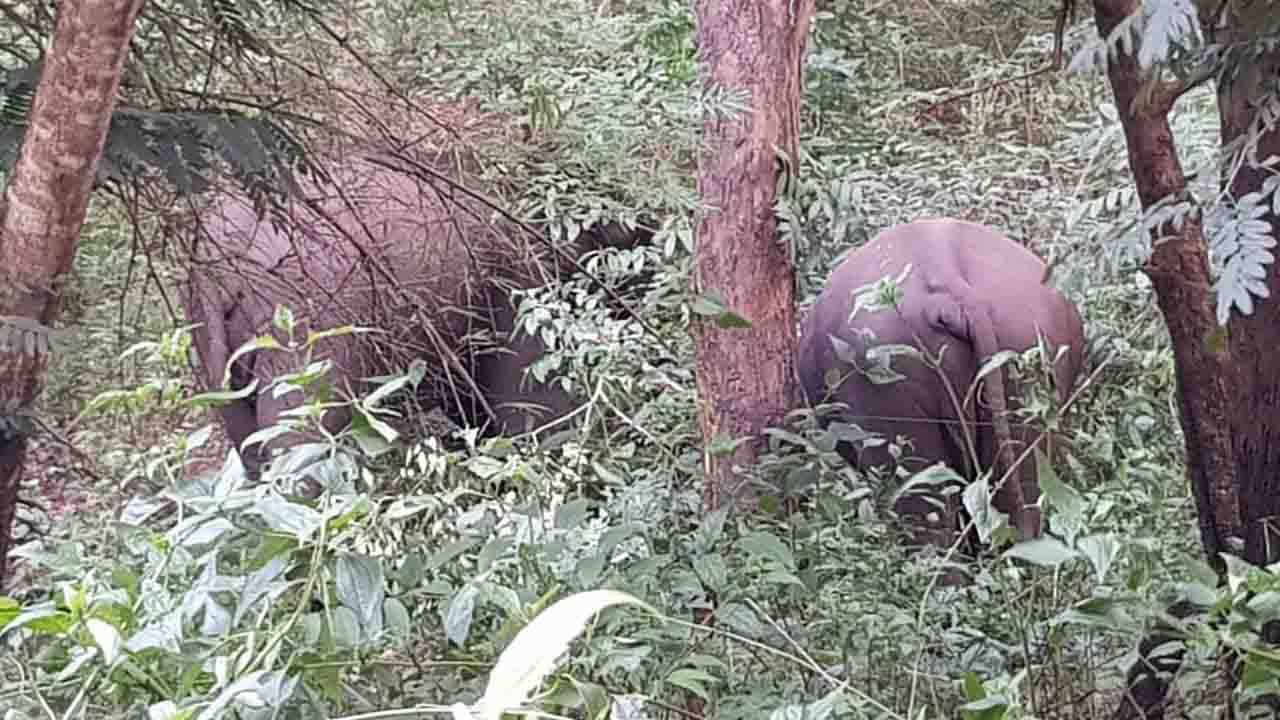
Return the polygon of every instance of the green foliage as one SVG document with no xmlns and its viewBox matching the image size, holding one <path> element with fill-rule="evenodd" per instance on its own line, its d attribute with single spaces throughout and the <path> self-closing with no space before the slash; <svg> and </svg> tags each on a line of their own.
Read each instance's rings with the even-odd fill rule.
<svg viewBox="0 0 1280 720">
<path fill-rule="evenodd" d="M 225 170 L 256 198 L 292 188 L 294 172 L 313 172 L 297 139 L 285 128 L 269 104 L 228 101 L 188 103 L 191 96 L 208 95 L 208 80 L 201 93 L 193 92 L 194 73 L 213 74 L 216 68 L 233 74 L 271 54 L 264 34 L 327 6 L 327 2 L 303 5 L 290 0 L 213 0 L 184 4 L 180 11 L 169 3 L 147 3 L 139 22 L 123 87 L 125 96 L 113 118 L 97 179 L 99 185 L 136 182 L 144 185 L 159 174 L 180 193 L 199 193 L 207 189 L 217 170 Z M 9 32 L 0 34 L 0 177 L 11 169 L 26 128 L 26 121 L 44 50 L 40 39 L 50 34 L 52 18 L 37 4 L 19 3 L 5 12 Z M 215 57 L 215 67 L 199 66 Z"/>
<path fill-rule="evenodd" d="M 497 155 L 494 170 L 501 174 L 517 173 L 524 183 L 515 205 L 523 214 L 540 210 L 571 236 L 575 225 L 589 227 L 603 217 L 643 223 L 687 215 L 696 206 L 692 178 L 687 169 L 694 165 L 702 113 L 719 107 L 714 99 L 700 97 L 689 71 L 691 16 L 685 4 L 670 2 L 647 6 L 643 13 L 603 15 L 581 0 L 524 0 L 501 18 L 493 14 L 490 3 L 470 0 L 439 6 L 413 2 L 383 3 L 383 13 L 409 16 L 415 46 L 437 47 L 463 62 L 440 63 L 426 55 L 400 70 L 414 87 L 433 96 L 476 98 L 485 110 L 503 114 L 528 128 L 531 142 L 552 158 L 521 169 L 527 158 Z M 371 34 L 393 32 L 399 25 L 370 27 Z"/>
<path fill-rule="evenodd" d="M 1129 234 L 1144 257 L 1149 253 L 1150 232 L 1166 226 L 1177 232 L 1188 218 L 1202 219 L 1209 244 L 1219 324 L 1226 326 L 1233 309 L 1247 316 L 1253 312 L 1254 299 L 1270 295 L 1263 280 L 1273 269 L 1275 240 L 1271 224 L 1261 218 L 1280 202 L 1276 197 L 1277 182 L 1269 182 L 1240 198 L 1232 198 L 1207 179 L 1218 177 L 1217 127 L 1205 123 L 1206 85 L 1211 78 L 1233 78 L 1280 38 L 1274 26 L 1246 14 L 1231 20 L 1249 40 L 1225 47 L 1201 26 L 1205 16 L 1218 24 L 1217 9 L 1199 14 L 1193 0 L 1170 0 L 1142 4 L 1138 12 L 1120 21 L 1107 38 L 1096 38 L 1079 50 L 1071 65 L 1077 71 L 1104 69 L 1119 53 L 1136 55 L 1140 67 L 1150 73 L 1137 99 L 1138 111 L 1150 106 L 1155 95 L 1176 87 L 1181 97 L 1173 96 L 1179 106 L 1194 105 L 1199 112 L 1172 112 L 1176 142 L 1189 176 L 1203 178 L 1190 197 L 1164 197 L 1141 213 L 1130 208 L 1128 218 L 1113 225 L 1114 234 Z M 1238 144 L 1220 149 L 1227 157 L 1225 186 L 1243 169 L 1267 174 L 1280 158 L 1261 156 L 1257 151 L 1258 133 L 1248 133 Z M 1262 118 L 1280 110 L 1280 97 L 1272 87 L 1264 87 L 1249 101 Z M 1166 79 L 1171 84 L 1161 89 L 1155 83 Z"/>
<path fill-rule="evenodd" d="M 889 445 L 900 458 L 909 439 L 871 437 L 856 426 L 815 422 L 828 408 L 798 410 L 768 434 L 764 457 L 752 473 L 765 497 L 756 518 L 702 512 L 702 453 L 688 324 L 695 313 L 738 321 L 716 296 L 690 297 L 686 289 L 696 207 L 692 174 L 703 112 L 729 109 L 736 99 L 699 91 L 688 4 L 520 0 L 497 11 L 491 2 L 347 2 L 346 17 L 320 16 L 382 73 L 427 98 L 470 98 L 528 128 L 523 142 L 483 150 L 486 177 L 515 180 L 517 215 L 544 217 L 560 241 L 606 219 L 654 225 L 654 247 L 601 252 L 583 261 L 596 280 L 622 294 L 656 332 L 619 313 L 586 278 L 525 291 L 518 325 L 551 348 L 531 371 L 570 386 L 583 400 L 571 419 L 513 438 L 481 439 L 471 427 L 408 444 L 392 430 L 391 402 L 413 384 L 412 368 L 364 398 L 345 398 L 321 379 L 322 356 L 260 391 L 298 387 L 309 400 L 274 431 L 313 426 L 326 407 L 356 407 L 354 427 L 296 447 L 275 461 L 261 485 L 246 484 L 232 455 L 202 473 L 196 462 L 217 434 L 179 411 L 227 399 L 226 393 L 183 398 L 185 332 L 167 332 L 153 288 L 120 280 L 130 244 L 123 234 L 93 233 L 79 264 L 84 347 L 57 369 L 50 406 L 78 404 L 80 376 L 113 389 L 79 421 L 110 472 L 93 493 L 127 498 L 125 513 L 59 519 L 51 537 L 17 552 L 37 580 L 0 606 L 0 624 L 34 613 L 5 631 L 0 706 L 30 716 L 141 717 L 147 710 L 258 718 L 257 700 L 282 702 L 280 717 L 326 717 L 479 701 L 504 651 L 559 598 L 605 589 L 631 593 L 664 617 L 605 609 L 547 677 L 535 706 L 569 716 L 655 716 L 698 697 L 711 717 L 1097 717 L 1124 669 L 1115 663 L 1199 572 L 1191 503 L 1184 486 L 1171 354 L 1146 282 L 1128 273 L 1147 251 L 1106 89 L 1094 78 L 1046 75 L 934 104 L 1043 62 L 1049 46 L 1050 3 L 931 4 L 823 3 L 809 59 L 803 157 L 790 192 L 775 201 L 807 301 L 838 256 L 886 225 L 925 215 L 956 215 L 994 224 L 1054 260 L 1053 280 L 1081 304 L 1088 322 L 1092 378 L 1068 408 L 1051 399 L 1042 358 L 1009 359 L 1007 367 L 1033 381 L 1028 412 L 1068 428 L 1068 461 L 1042 471 L 1051 535 L 1034 544 L 987 548 L 967 589 L 937 587 L 936 577 L 956 562 L 931 549 L 912 554 L 899 545 L 888 498 L 911 478 L 899 467 L 856 473 L 836 453 L 837 443 Z M 236 3 L 227 27 L 268 29 L 260 49 L 315 83 L 328 76 L 336 45 L 319 27 Z M 1242 595 L 1258 578 L 1195 599 L 1246 618 L 1225 635 L 1210 633 L 1201 614 L 1184 624 L 1204 659 L 1217 641 L 1246 649 L 1262 688 L 1269 667 L 1249 643 L 1263 614 Z M 162 99 L 211 83 L 213 92 L 257 84 L 264 105 L 291 91 L 227 62 L 206 73 L 177 63 L 147 68 Z M 1173 121 L 1189 167 L 1204 168 L 1216 147 L 1213 108 L 1203 94 L 1187 96 Z M 968 486 L 961 497 L 983 537 L 1000 538 L 986 480 Z M 171 434 L 164 444 L 119 430 L 150 423 Z M 118 329 L 103 298 L 133 298 Z M 167 280 L 173 269 L 161 255 L 137 257 Z M 102 361 L 136 345 L 128 373 Z M 1205 666 L 1193 662 L 1178 682 L 1191 686 Z M 251 691 L 219 709 L 213 704 L 239 686 Z M 154 48 L 163 36 L 156 24 L 141 35 Z M 230 40 L 212 30 L 195 48 Z M 250 147 L 219 160 L 261 157 Z M 714 606 L 714 626 L 696 624 Z"/>
</svg>

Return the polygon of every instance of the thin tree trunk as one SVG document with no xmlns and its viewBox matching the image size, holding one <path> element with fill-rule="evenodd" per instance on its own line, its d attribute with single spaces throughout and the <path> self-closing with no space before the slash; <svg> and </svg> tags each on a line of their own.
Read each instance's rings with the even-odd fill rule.
<svg viewBox="0 0 1280 720">
<path fill-rule="evenodd" d="M 1202 222 L 1198 210 L 1187 215 L 1179 228 L 1167 223 L 1153 233 L 1154 250 L 1143 269 L 1152 281 L 1171 338 L 1174 354 L 1180 420 L 1184 436 L 1188 478 L 1196 503 L 1203 549 L 1208 560 L 1221 574 L 1224 565 L 1218 554 L 1228 550 L 1227 538 L 1240 535 L 1236 472 L 1227 404 L 1234 374 L 1233 359 L 1221 337 Z M 1131 53 L 1108 59 L 1107 73 L 1126 138 L 1130 166 L 1142 207 L 1147 210 L 1161 200 L 1190 200 L 1168 117 L 1177 94 L 1170 86 L 1149 87 L 1151 79 Z M 1139 657 L 1127 679 L 1127 693 L 1114 717 L 1162 718 L 1168 687 L 1167 673 L 1180 666 L 1182 655 L 1178 650 L 1157 659 L 1148 653 L 1168 638 L 1168 628 L 1159 628 L 1139 646 Z M 1094 0 L 1095 20 L 1099 35 L 1105 38 L 1127 17 L 1141 10 L 1141 0 Z"/>
<path fill-rule="evenodd" d="M 730 115 L 709 115 L 704 123 L 706 145 L 699 161 L 698 191 L 707 210 L 697 226 L 695 290 L 720 297 L 731 312 L 749 321 L 751 328 L 723 328 L 713 318 L 701 317 L 695 329 L 700 424 L 706 444 L 706 507 L 717 508 L 743 489 L 743 479 L 734 468 L 753 465 L 761 446 L 763 429 L 779 422 L 793 406 L 796 384 L 795 276 L 789 250 L 780 242 L 773 206 L 779 181 L 779 148 L 797 168 L 804 59 L 814 0 L 695 0 L 699 65 L 704 89 L 743 92 L 748 110 Z M 740 441 L 731 452 L 714 452 L 715 447 L 726 441 Z"/>
<path fill-rule="evenodd" d="M 12 420 L 28 410 L 40 387 L 47 362 L 47 347 L 39 341 L 40 326 L 48 328 L 59 314 L 61 285 L 71 266 L 100 155 L 104 146 L 133 29 L 144 0 L 64 0 L 59 3 L 53 37 L 34 98 L 23 143 L 0 205 L 0 326 L 0 414 Z M 7 561 L 26 441 L 21 421 L 0 424 L 0 589 L 7 580 Z"/>
</svg>

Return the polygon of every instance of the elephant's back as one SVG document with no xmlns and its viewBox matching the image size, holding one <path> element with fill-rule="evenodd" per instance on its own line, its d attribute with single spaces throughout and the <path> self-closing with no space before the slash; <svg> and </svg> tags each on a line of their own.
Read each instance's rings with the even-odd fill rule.
<svg viewBox="0 0 1280 720">
<path fill-rule="evenodd" d="M 997 325 L 1014 329 L 1019 341 L 1023 340 L 1022 326 L 1053 325 L 1070 304 L 1053 288 L 1043 284 L 1045 264 L 1037 255 L 991 227 L 952 218 L 925 218 L 887 228 L 847 255 L 832 272 L 802 325 L 800 348 L 800 374 L 807 393 L 811 395 L 823 388 L 823 374 L 836 363 L 830 335 L 855 344 L 859 331 L 872 330 L 878 343 L 915 344 L 916 337 L 941 340 L 948 330 L 935 325 L 939 305 L 980 302 L 995 307 Z M 884 278 L 898 280 L 903 299 L 899 308 L 860 313 L 850 322 L 857 289 L 869 286 Z"/>
<path fill-rule="evenodd" d="M 855 253 L 867 256 L 845 263 L 851 274 L 883 275 L 880 268 L 891 267 L 897 270 L 907 262 L 913 263 L 914 272 L 939 278 L 928 280 L 932 287 L 957 276 L 986 293 L 1000 288 L 1040 284 L 1045 268 L 1044 262 L 1033 252 L 994 228 L 976 223 L 952 218 L 925 218 L 885 229 Z"/>
<path fill-rule="evenodd" d="M 379 320 L 368 314 L 380 304 L 367 301 L 370 292 L 389 297 L 399 294 L 423 311 L 473 303 L 480 293 L 469 279 L 479 271 L 477 253 L 495 232 L 476 219 L 475 209 L 458 206 L 447 194 L 414 177 L 370 162 L 355 159 L 330 169 L 332 183 L 302 182 L 302 196 L 287 199 L 282 208 L 260 215 L 248 199 L 238 194 L 221 194 L 199 215 L 198 239 L 192 250 L 191 273 L 234 290 L 245 301 L 256 297 L 260 315 L 281 302 L 321 316 L 366 324 Z"/>
</svg>

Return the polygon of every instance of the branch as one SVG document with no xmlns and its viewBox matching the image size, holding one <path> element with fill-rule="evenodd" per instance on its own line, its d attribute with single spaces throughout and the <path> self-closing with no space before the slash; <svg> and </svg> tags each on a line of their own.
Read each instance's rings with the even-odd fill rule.
<svg viewBox="0 0 1280 720">
<path fill-rule="evenodd" d="M 669 353 L 672 357 L 676 356 L 674 350 L 660 334 L 644 319 L 614 290 L 602 282 L 583 266 L 579 259 L 556 245 L 538 230 L 489 199 L 418 161 L 397 151 L 387 153 L 404 165 L 388 162 L 376 156 L 367 156 L 368 161 L 394 171 L 407 172 L 425 180 L 434 180 L 446 183 L 452 188 L 479 202 L 501 215 L 538 242 L 543 244 L 569 262 L 581 273 L 592 280 L 614 301 Z"/>
<path fill-rule="evenodd" d="M 418 112 L 431 122 L 451 135 L 460 142 L 464 141 L 456 129 L 438 119 L 409 98 L 396 84 L 391 82 L 382 74 L 351 44 L 347 38 L 341 35 L 322 19 L 316 10 L 308 9 L 307 11 L 313 22 L 336 42 L 345 51 L 358 62 L 389 90 L 392 94 Z"/>
</svg>

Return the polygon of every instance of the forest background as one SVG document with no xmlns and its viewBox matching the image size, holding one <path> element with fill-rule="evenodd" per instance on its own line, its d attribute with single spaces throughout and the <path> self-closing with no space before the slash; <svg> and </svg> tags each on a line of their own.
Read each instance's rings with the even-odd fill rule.
<svg viewBox="0 0 1280 720">
<path fill-rule="evenodd" d="M 1191 2 L 1100 2 L 1071 14 L 1052 2 L 818 2 L 811 21 L 796 169 L 775 203 L 781 238 L 794 257 L 797 300 L 810 301 L 837 257 L 888 225 L 943 214 L 993 225 L 1053 261 L 1052 281 L 1080 305 L 1088 328 L 1090 374 L 1064 414 L 1071 453 L 1043 478 L 1053 538 L 986 560 L 969 588 L 937 588 L 938 558 L 889 543 L 882 486 L 845 467 L 804 411 L 768 432 L 756 469 L 777 491 L 759 514 L 706 512 L 702 481 L 709 448 L 698 425 L 693 334 L 698 318 L 735 319 L 715 298 L 688 291 L 696 251 L 697 159 L 706 114 L 735 111 L 733 94 L 703 91 L 695 42 L 699 16 L 686 2 L 556 1 L 217 2 L 147 5 L 134 33 L 120 103 L 53 330 L 44 390 L 35 399 L 15 523 L 0 696 L 4 717 L 413 717 L 406 708 L 475 701 L 514 634 L 555 598 L 604 586 L 632 593 L 668 616 L 664 623 L 629 609 L 608 609 L 550 677 L 540 708 L 577 717 L 1089 717 L 1136 712 L 1131 673 L 1140 641 L 1170 661 L 1157 693 L 1197 718 L 1280 691 L 1280 666 L 1262 641 L 1276 606 L 1269 531 L 1248 530 L 1273 513 L 1265 443 L 1276 376 L 1255 351 L 1268 346 L 1274 189 L 1265 152 L 1238 174 L 1222 174 L 1224 148 L 1269 148 L 1275 93 L 1233 104 L 1232 83 L 1274 83 L 1274 22 L 1261 10 L 1214 18 L 1220 36 L 1250 47 L 1234 54 L 1213 48 Z M 662 217 L 653 246 L 601 254 L 588 267 L 618 286 L 643 271 L 652 281 L 634 307 L 656 334 L 608 311 L 598 288 L 581 280 L 528 292 L 525 319 L 553 348 L 546 361 L 588 392 L 586 432 L 483 441 L 426 440 L 406 449 L 354 444 L 362 478 L 336 504 L 245 505 L 221 432 L 191 379 L 188 332 L 171 294 L 178 273 L 159 208 L 201 181 L 186 137 L 211 144 L 228 167 L 258 171 L 279 159 L 306 164 L 273 123 L 299 133 L 309 111 L 350 100 L 351 86 L 408 99 L 456 130 L 474 108 L 508 117 L 522 130 L 492 152 L 516 191 L 502 200 L 514 215 L 539 214 L 564 231 L 607 217 Z M 4 167 L 12 167 L 53 14 L 45 4 L 3 3 Z M 357 122 L 422 122 L 368 105 Z M 1212 329 L 1232 316 L 1247 318 L 1228 335 Z M 1152 255 L 1151 232 L 1174 238 Z M 1138 51 L 1108 64 L 1105 49 Z"/>
</svg>

